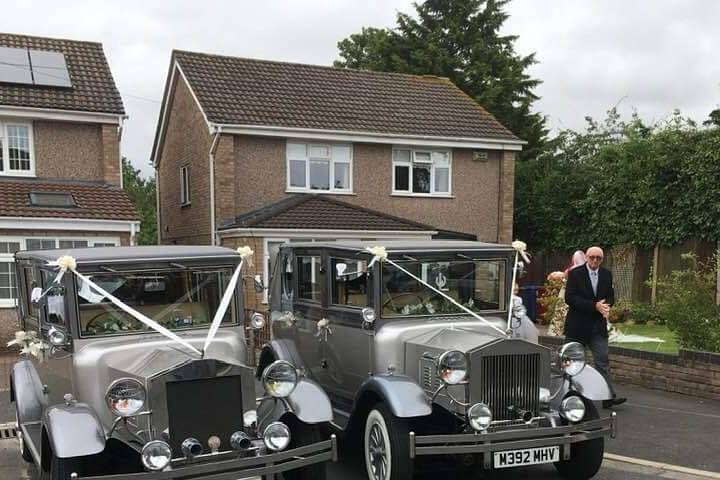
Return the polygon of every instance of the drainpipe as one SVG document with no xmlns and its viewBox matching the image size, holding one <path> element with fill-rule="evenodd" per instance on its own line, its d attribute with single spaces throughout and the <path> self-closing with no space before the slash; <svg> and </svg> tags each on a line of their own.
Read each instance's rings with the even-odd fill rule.
<svg viewBox="0 0 720 480">
<path fill-rule="evenodd" d="M 120 188 L 124 190 L 124 183 L 123 174 L 121 142 L 124 125 L 124 120 L 128 118 L 128 115 L 119 115 L 118 118 L 118 125 L 117 134 L 118 148 L 120 167 Z"/>
<path fill-rule="evenodd" d="M 209 170 L 210 192 L 210 225 L 211 241 L 210 245 L 216 245 L 216 227 L 215 200 L 215 174 L 214 170 L 215 164 L 215 154 L 218 142 L 221 132 L 221 127 L 216 125 L 214 127 L 214 135 L 209 154 Z"/>
<path fill-rule="evenodd" d="M 130 239 L 129 243 L 131 247 L 136 245 L 136 223 L 131 221 L 130 226 Z"/>
<path fill-rule="evenodd" d="M 161 240 L 163 236 L 161 228 L 161 223 L 160 200 L 160 187 L 158 167 L 157 165 L 154 165 L 155 173 L 156 199 L 155 198 L 156 208 L 156 229 L 157 235 L 156 242 L 157 246 L 162 244 Z"/>
</svg>

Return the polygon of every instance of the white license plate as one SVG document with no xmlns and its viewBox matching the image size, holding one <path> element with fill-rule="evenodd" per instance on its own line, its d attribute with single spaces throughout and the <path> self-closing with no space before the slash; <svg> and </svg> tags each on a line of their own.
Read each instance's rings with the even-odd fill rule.
<svg viewBox="0 0 720 480">
<path fill-rule="evenodd" d="M 494 452 L 494 468 L 503 468 L 520 466 L 547 463 L 555 462 L 560 460 L 560 446 L 551 446 L 549 447 L 542 447 L 526 449 L 512 450 L 498 452 Z"/>
</svg>

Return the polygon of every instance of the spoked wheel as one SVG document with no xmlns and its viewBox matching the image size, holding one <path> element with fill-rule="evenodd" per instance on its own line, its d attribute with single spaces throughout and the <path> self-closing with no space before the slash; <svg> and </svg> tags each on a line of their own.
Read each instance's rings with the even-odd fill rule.
<svg viewBox="0 0 720 480">
<path fill-rule="evenodd" d="M 396 418 L 383 403 L 378 403 L 369 413 L 366 420 L 364 435 L 364 454 L 367 473 L 370 480 L 411 480 L 413 473 L 414 463 L 409 455 L 409 429 L 407 419 Z"/>
</svg>

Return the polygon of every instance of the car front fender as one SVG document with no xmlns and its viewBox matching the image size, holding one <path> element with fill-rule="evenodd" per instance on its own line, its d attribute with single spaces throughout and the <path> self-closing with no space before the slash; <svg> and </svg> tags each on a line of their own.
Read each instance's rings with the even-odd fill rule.
<svg viewBox="0 0 720 480">
<path fill-rule="evenodd" d="M 12 400 L 16 402 L 18 414 L 20 423 L 39 421 L 42 415 L 42 388 L 40 380 L 32 363 L 28 360 L 21 360 L 13 366 L 11 377 L 11 386 Z"/>
<path fill-rule="evenodd" d="M 59 458 L 67 458 L 97 454 L 104 450 L 106 442 L 105 433 L 101 423 L 94 411 L 87 404 L 77 403 L 69 405 L 59 405 L 50 407 L 45 411 L 43 421 L 53 453 Z"/>
<path fill-rule="evenodd" d="M 408 418 L 426 416 L 432 414 L 432 408 L 426 394 L 420 386 L 413 380 L 408 377 L 400 375 L 383 375 L 381 376 L 373 376 L 367 379 L 362 385 L 356 397 L 356 406 L 359 399 L 368 392 L 376 394 L 386 402 L 394 415 L 399 418 Z"/>
<path fill-rule="evenodd" d="M 586 365 L 581 373 L 571 378 L 571 382 L 561 378 L 562 384 L 558 391 L 554 396 L 551 403 L 559 405 L 560 402 L 571 389 L 571 384 L 573 389 L 589 400 L 596 401 L 608 400 L 612 398 L 612 392 L 608 383 L 604 377 L 592 366 Z"/>
<path fill-rule="evenodd" d="M 308 424 L 314 424 L 330 422 L 333 416 L 330 400 L 321 387 L 311 380 L 302 378 L 292 393 L 285 400 L 273 398 L 266 398 L 261 401 L 257 411 L 259 431 L 263 431 L 268 424 L 278 420 L 287 413 L 293 414 L 301 421 Z"/>
</svg>

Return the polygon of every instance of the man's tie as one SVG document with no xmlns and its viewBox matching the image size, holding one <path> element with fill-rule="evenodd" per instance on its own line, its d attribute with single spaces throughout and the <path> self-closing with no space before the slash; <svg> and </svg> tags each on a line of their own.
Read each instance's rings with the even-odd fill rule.
<svg viewBox="0 0 720 480">
<path fill-rule="evenodd" d="M 596 270 L 592 270 L 591 273 L 591 282 L 594 294 L 597 295 L 598 276 L 598 272 Z"/>
</svg>

